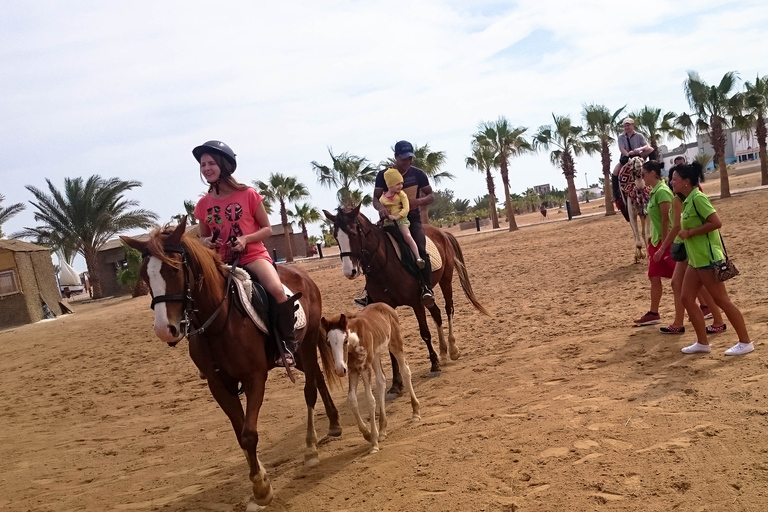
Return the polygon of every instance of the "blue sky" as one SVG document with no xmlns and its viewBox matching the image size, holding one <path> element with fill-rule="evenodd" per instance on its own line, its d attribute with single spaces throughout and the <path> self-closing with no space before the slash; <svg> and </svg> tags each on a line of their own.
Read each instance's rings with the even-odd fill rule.
<svg viewBox="0 0 768 512">
<path fill-rule="evenodd" d="M 444 0 L 378 2 L 337 0 L 332 2 L 197 2 L 4 2 L 0 28 L 0 146 L 4 157 L 0 172 L 0 190 L 8 204 L 32 199 L 23 185 L 45 187 L 45 177 L 61 188 L 65 177 L 100 175 L 142 181 L 143 187 L 129 194 L 165 221 L 182 209 L 183 199 L 195 199 L 204 191 L 190 149 L 208 139 L 222 139 L 234 148 L 240 160 L 236 178 L 249 183 L 275 172 L 293 175 L 310 188 L 312 204 L 328 210 L 334 206 L 334 192 L 318 186 L 310 161 L 330 163 L 326 147 L 363 156 L 375 163 L 387 158 L 392 144 L 401 138 L 447 152 L 446 169 L 458 177 L 436 188 L 450 188 L 465 199 L 486 193 L 482 175 L 465 170 L 464 161 L 478 123 L 502 116 L 532 132 L 551 121 L 553 112 L 580 121 L 582 104 L 594 102 L 634 110 L 647 105 L 677 112 L 688 110 L 681 86 L 688 70 L 697 70 L 706 81 L 717 82 L 726 71 L 737 70 L 744 80 L 752 80 L 768 60 L 763 28 L 768 26 L 768 9 L 762 1 L 648 1 L 639 6 L 617 1 L 464 2 Z M 509 177 L 513 193 L 544 182 L 563 189 L 566 181 L 544 153 L 513 160 Z M 577 160 L 578 184 L 597 181 L 601 167 L 596 159 L 585 157 Z M 7 234 L 35 224 L 31 206 L 2 227 Z M 85 269 L 81 258 L 74 266 Z"/>
</svg>

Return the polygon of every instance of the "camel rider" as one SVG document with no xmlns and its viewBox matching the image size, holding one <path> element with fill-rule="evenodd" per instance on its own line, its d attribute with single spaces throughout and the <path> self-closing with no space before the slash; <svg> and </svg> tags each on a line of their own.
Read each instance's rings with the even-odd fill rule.
<svg viewBox="0 0 768 512">
<path fill-rule="evenodd" d="M 434 295 L 431 289 L 431 264 L 426 249 L 426 237 L 421 219 L 420 205 L 428 205 L 434 203 L 434 195 L 426 174 L 423 170 L 412 166 L 414 151 L 413 145 L 407 141 L 400 141 L 395 144 L 394 152 L 395 160 L 394 168 L 402 174 L 403 184 L 402 190 L 408 196 L 410 209 L 406 219 L 410 222 L 409 230 L 418 248 L 420 258 L 424 260 L 425 266 L 420 271 L 421 299 L 422 304 L 428 307 L 434 304 Z M 382 195 L 388 188 L 384 176 L 386 169 L 378 172 L 375 182 L 373 205 L 379 213 L 382 219 L 388 219 L 390 214 L 385 206 L 381 204 L 380 199 Z M 362 306 L 368 305 L 369 299 L 366 290 L 363 295 L 354 299 L 355 304 Z"/>
<path fill-rule="evenodd" d="M 651 154 L 654 150 L 645 140 L 642 134 L 638 133 L 634 129 L 635 124 L 633 119 L 627 117 L 622 122 L 624 133 L 619 136 L 617 141 L 621 155 L 619 161 L 615 167 L 612 174 L 612 186 L 614 201 L 620 204 L 620 208 L 624 217 L 628 221 L 628 215 L 626 207 L 623 202 L 619 203 L 621 197 L 619 187 L 619 172 L 624 165 L 633 157 L 638 156 L 644 159 Z"/>
</svg>

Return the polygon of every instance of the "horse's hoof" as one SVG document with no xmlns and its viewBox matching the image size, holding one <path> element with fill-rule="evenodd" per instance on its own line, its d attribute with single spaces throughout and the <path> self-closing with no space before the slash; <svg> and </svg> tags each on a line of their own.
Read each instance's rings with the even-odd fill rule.
<svg viewBox="0 0 768 512">
<path fill-rule="evenodd" d="M 246 508 L 246 512 L 259 512 L 266 509 L 266 506 L 261 506 L 256 503 L 251 499 L 248 504 Z"/>
<path fill-rule="evenodd" d="M 414 422 L 417 422 L 421 420 L 421 416 L 418 414 L 413 414 L 411 419 L 413 423 Z"/>
<path fill-rule="evenodd" d="M 268 484 L 269 486 L 267 490 L 262 497 L 256 497 L 255 492 L 250 502 L 257 506 L 261 507 L 265 507 L 271 503 L 273 499 L 274 493 L 271 484 Z M 254 492 L 256 490 L 254 484 Z M 253 509 L 256 510 L 262 510 L 260 509 Z"/>
<path fill-rule="evenodd" d="M 379 448 L 374 446 L 375 447 L 371 447 L 370 451 L 369 449 L 369 454 L 371 454 L 379 452 Z"/>
<path fill-rule="evenodd" d="M 328 436 L 333 437 L 340 437 L 342 434 L 342 428 L 339 426 L 335 426 L 333 427 L 329 427 Z"/>
<path fill-rule="evenodd" d="M 320 463 L 319 459 L 317 455 L 312 455 L 314 456 L 305 456 L 305 461 L 304 465 L 307 467 L 314 467 L 319 465 Z"/>
<path fill-rule="evenodd" d="M 367 442 L 371 442 L 371 436 L 370 432 L 361 432 L 364 438 Z"/>
<path fill-rule="evenodd" d="M 439 357 L 440 363 L 445 364 L 449 359 L 448 353 L 447 351 L 445 352 L 440 352 Z"/>
<path fill-rule="evenodd" d="M 455 361 L 455 360 L 459 359 L 460 355 L 460 352 L 458 348 L 454 347 L 452 347 L 452 349 L 450 351 L 450 359 Z"/>
<path fill-rule="evenodd" d="M 399 397 L 403 395 L 403 389 L 401 388 L 392 387 L 387 392 L 385 398 L 386 401 L 390 401 L 394 400 Z"/>
<path fill-rule="evenodd" d="M 439 370 L 435 370 L 437 371 L 431 371 L 429 374 L 429 376 L 433 378 L 442 376 L 441 375 L 441 371 Z"/>
</svg>

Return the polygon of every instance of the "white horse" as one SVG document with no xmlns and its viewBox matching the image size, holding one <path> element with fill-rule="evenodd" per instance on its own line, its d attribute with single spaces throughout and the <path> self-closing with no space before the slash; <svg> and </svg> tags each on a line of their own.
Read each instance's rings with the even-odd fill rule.
<svg viewBox="0 0 768 512">
<path fill-rule="evenodd" d="M 619 173 L 619 187 L 622 199 L 627 207 L 630 225 L 633 233 L 635 244 L 635 264 L 645 258 L 648 250 L 648 238 L 650 233 L 649 220 L 647 213 L 647 207 L 649 199 L 649 191 L 642 177 L 642 166 L 645 159 L 638 157 L 632 157 L 621 169 Z"/>
</svg>

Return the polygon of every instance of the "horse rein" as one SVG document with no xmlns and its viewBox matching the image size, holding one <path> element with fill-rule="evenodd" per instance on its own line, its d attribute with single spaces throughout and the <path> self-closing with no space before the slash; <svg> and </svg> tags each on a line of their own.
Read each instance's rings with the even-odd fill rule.
<svg viewBox="0 0 768 512">
<path fill-rule="evenodd" d="M 151 309 L 153 309 L 157 303 L 178 302 L 182 303 L 183 318 L 180 322 L 180 325 L 183 337 L 187 337 L 204 333 L 219 314 L 226 300 L 227 294 L 232 282 L 233 273 L 239 262 L 239 254 L 235 259 L 230 270 L 225 287 L 225 293 L 217 308 L 203 324 L 200 328 L 190 330 L 191 322 L 190 316 L 199 311 L 194 308 L 194 300 L 191 295 L 190 281 L 188 276 L 189 270 L 188 253 L 186 249 L 182 244 L 178 246 L 163 246 L 164 253 L 169 253 L 180 254 L 182 258 L 182 270 L 184 277 L 184 294 L 167 294 L 156 296 L 152 295 Z M 151 256 L 150 252 L 146 248 L 142 254 L 143 259 Z M 150 294 L 152 294 L 151 287 Z"/>
<path fill-rule="evenodd" d="M 358 219 L 355 219 L 355 233 L 357 238 L 361 240 L 361 247 L 359 252 L 353 251 L 339 252 L 340 259 L 347 257 L 353 257 L 357 259 L 359 268 L 364 275 L 370 273 L 371 269 L 371 264 L 373 260 L 373 255 L 378 252 L 382 239 L 377 237 L 377 244 L 375 250 L 369 252 L 366 248 L 368 240 L 366 236 L 372 232 L 370 229 L 367 234 L 363 229 Z"/>
</svg>

